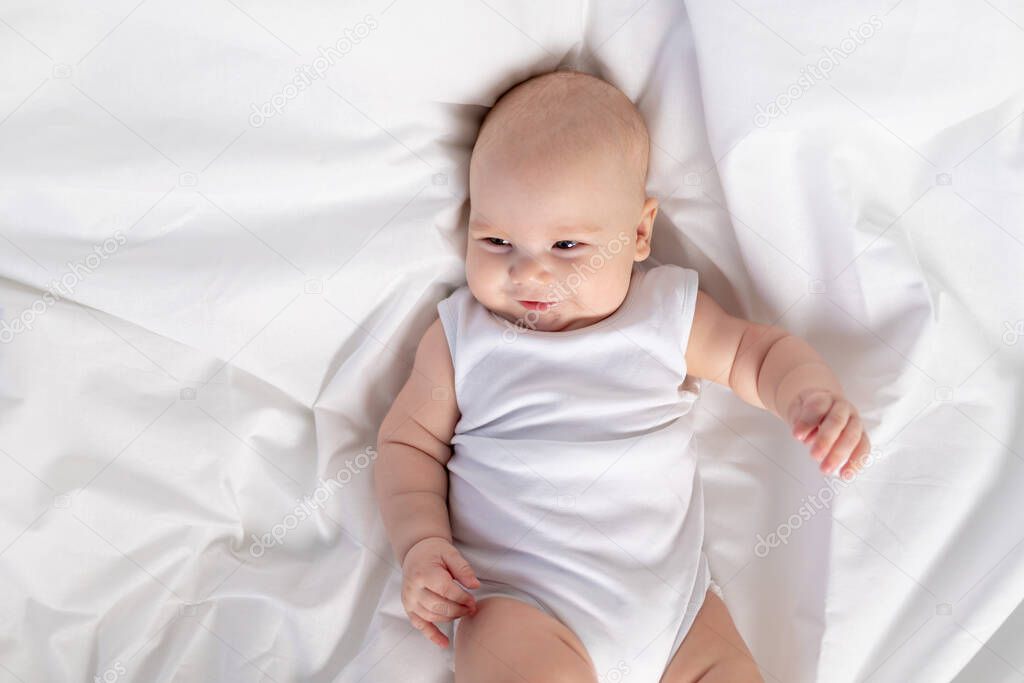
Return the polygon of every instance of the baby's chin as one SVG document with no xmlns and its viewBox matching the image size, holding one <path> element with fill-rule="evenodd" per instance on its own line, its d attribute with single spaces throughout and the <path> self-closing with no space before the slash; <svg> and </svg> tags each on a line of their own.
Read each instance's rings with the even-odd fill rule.
<svg viewBox="0 0 1024 683">
<path fill-rule="evenodd" d="M 574 316 L 567 310 L 540 312 L 528 311 L 521 315 L 517 315 L 510 312 L 494 313 L 520 328 L 546 332 L 569 332 L 594 325 L 611 315 L 612 313 L 602 316 Z"/>
<path fill-rule="evenodd" d="M 492 313 L 520 328 L 542 331 L 560 331 L 572 325 L 573 319 L 567 316 L 563 310 L 533 311 L 535 310 L 507 311 L 491 309 Z"/>
</svg>

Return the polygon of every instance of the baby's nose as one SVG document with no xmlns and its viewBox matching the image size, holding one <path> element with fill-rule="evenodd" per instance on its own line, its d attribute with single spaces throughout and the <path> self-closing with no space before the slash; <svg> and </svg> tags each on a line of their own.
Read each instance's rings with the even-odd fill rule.
<svg viewBox="0 0 1024 683">
<path fill-rule="evenodd" d="M 553 275 L 537 259 L 527 256 L 517 260 L 510 268 L 509 274 L 512 281 L 517 285 L 527 282 L 534 282 L 543 284 L 547 284 L 553 280 Z"/>
</svg>

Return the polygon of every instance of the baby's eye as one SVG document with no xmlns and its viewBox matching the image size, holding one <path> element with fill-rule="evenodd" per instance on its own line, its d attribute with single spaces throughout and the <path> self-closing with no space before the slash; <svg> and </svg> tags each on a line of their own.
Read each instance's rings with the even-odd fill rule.
<svg viewBox="0 0 1024 683">
<path fill-rule="evenodd" d="M 484 239 L 488 241 L 488 242 L 495 246 L 505 246 L 509 245 L 508 241 L 498 238 L 489 237 Z M 504 244 L 497 244 L 502 243 Z"/>
<path fill-rule="evenodd" d="M 563 240 L 555 243 L 556 247 L 562 250 L 570 250 L 574 247 L 580 243 L 573 240 Z M 559 247 L 558 245 L 567 245 L 573 245 L 565 247 Z"/>
</svg>

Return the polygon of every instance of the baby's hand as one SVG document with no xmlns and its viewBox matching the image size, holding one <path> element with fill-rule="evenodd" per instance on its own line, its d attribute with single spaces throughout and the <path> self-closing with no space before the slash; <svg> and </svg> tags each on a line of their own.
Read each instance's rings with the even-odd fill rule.
<svg viewBox="0 0 1024 683">
<path fill-rule="evenodd" d="M 462 616 L 476 614 L 475 598 L 455 582 L 456 578 L 465 585 L 476 589 L 480 584 L 469 564 L 452 544 L 446 538 L 430 537 L 417 542 L 406 554 L 403 563 L 402 603 L 412 625 L 441 648 L 446 648 L 450 640 L 434 625 L 439 622 L 448 622 Z"/>
<path fill-rule="evenodd" d="M 860 471 L 863 457 L 870 451 L 870 443 L 862 427 L 859 415 L 855 407 L 840 394 L 830 390 L 813 388 L 802 391 L 793 401 L 788 410 L 787 417 L 794 437 L 805 443 L 811 440 L 811 456 L 820 463 L 819 469 L 827 475 L 841 467 L 840 476 L 843 480 L 850 480 Z"/>
</svg>

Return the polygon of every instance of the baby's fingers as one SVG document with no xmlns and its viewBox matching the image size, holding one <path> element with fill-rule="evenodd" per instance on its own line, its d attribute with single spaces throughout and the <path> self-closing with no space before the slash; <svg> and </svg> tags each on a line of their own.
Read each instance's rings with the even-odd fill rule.
<svg viewBox="0 0 1024 683">
<path fill-rule="evenodd" d="M 427 588 L 433 595 L 433 597 L 438 597 L 448 600 L 454 604 L 466 607 L 475 612 L 476 604 L 476 600 L 474 596 L 463 588 L 451 577 L 446 575 L 442 578 L 440 577 L 428 584 Z"/>
<path fill-rule="evenodd" d="M 465 585 L 472 588 L 478 588 L 480 583 L 469 563 L 454 546 L 450 546 L 443 552 L 443 559 L 453 578 Z"/>
<path fill-rule="evenodd" d="M 825 464 L 827 459 L 834 454 L 834 446 L 844 430 L 850 424 L 851 412 L 850 404 L 844 401 L 836 401 L 831 408 L 819 426 L 817 435 L 812 444 L 811 455 L 815 460 L 820 462 L 822 471 L 827 472 Z"/>
<path fill-rule="evenodd" d="M 410 621 L 415 628 L 419 630 L 427 638 L 442 648 L 448 648 L 449 640 L 445 634 L 432 623 L 415 613 L 409 614 Z"/>
<path fill-rule="evenodd" d="M 861 438 L 863 431 L 858 415 L 852 415 L 839 435 L 828 454 L 821 462 L 820 468 L 823 473 L 831 473 L 842 465 L 846 464 Z"/>
<path fill-rule="evenodd" d="M 862 470 L 864 466 L 870 451 L 870 442 L 866 433 L 862 433 L 861 438 L 850 459 L 840 472 L 840 477 L 846 481 L 852 480 Z"/>
<path fill-rule="evenodd" d="M 430 590 L 425 590 L 423 597 L 419 601 L 420 614 L 434 622 L 443 621 L 447 622 L 466 615 L 475 613 L 475 602 L 471 605 L 462 604 L 444 597 Z"/>
<path fill-rule="evenodd" d="M 793 426 L 793 436 L 803 442 L 819 425 L 822 419 L 832 407 L 835 399 L 830 393 L 817 391 L 801 397 L 799 401 L 794 401 L 794 405 L 791 410 L 790 422 Z"/>
</svg>

